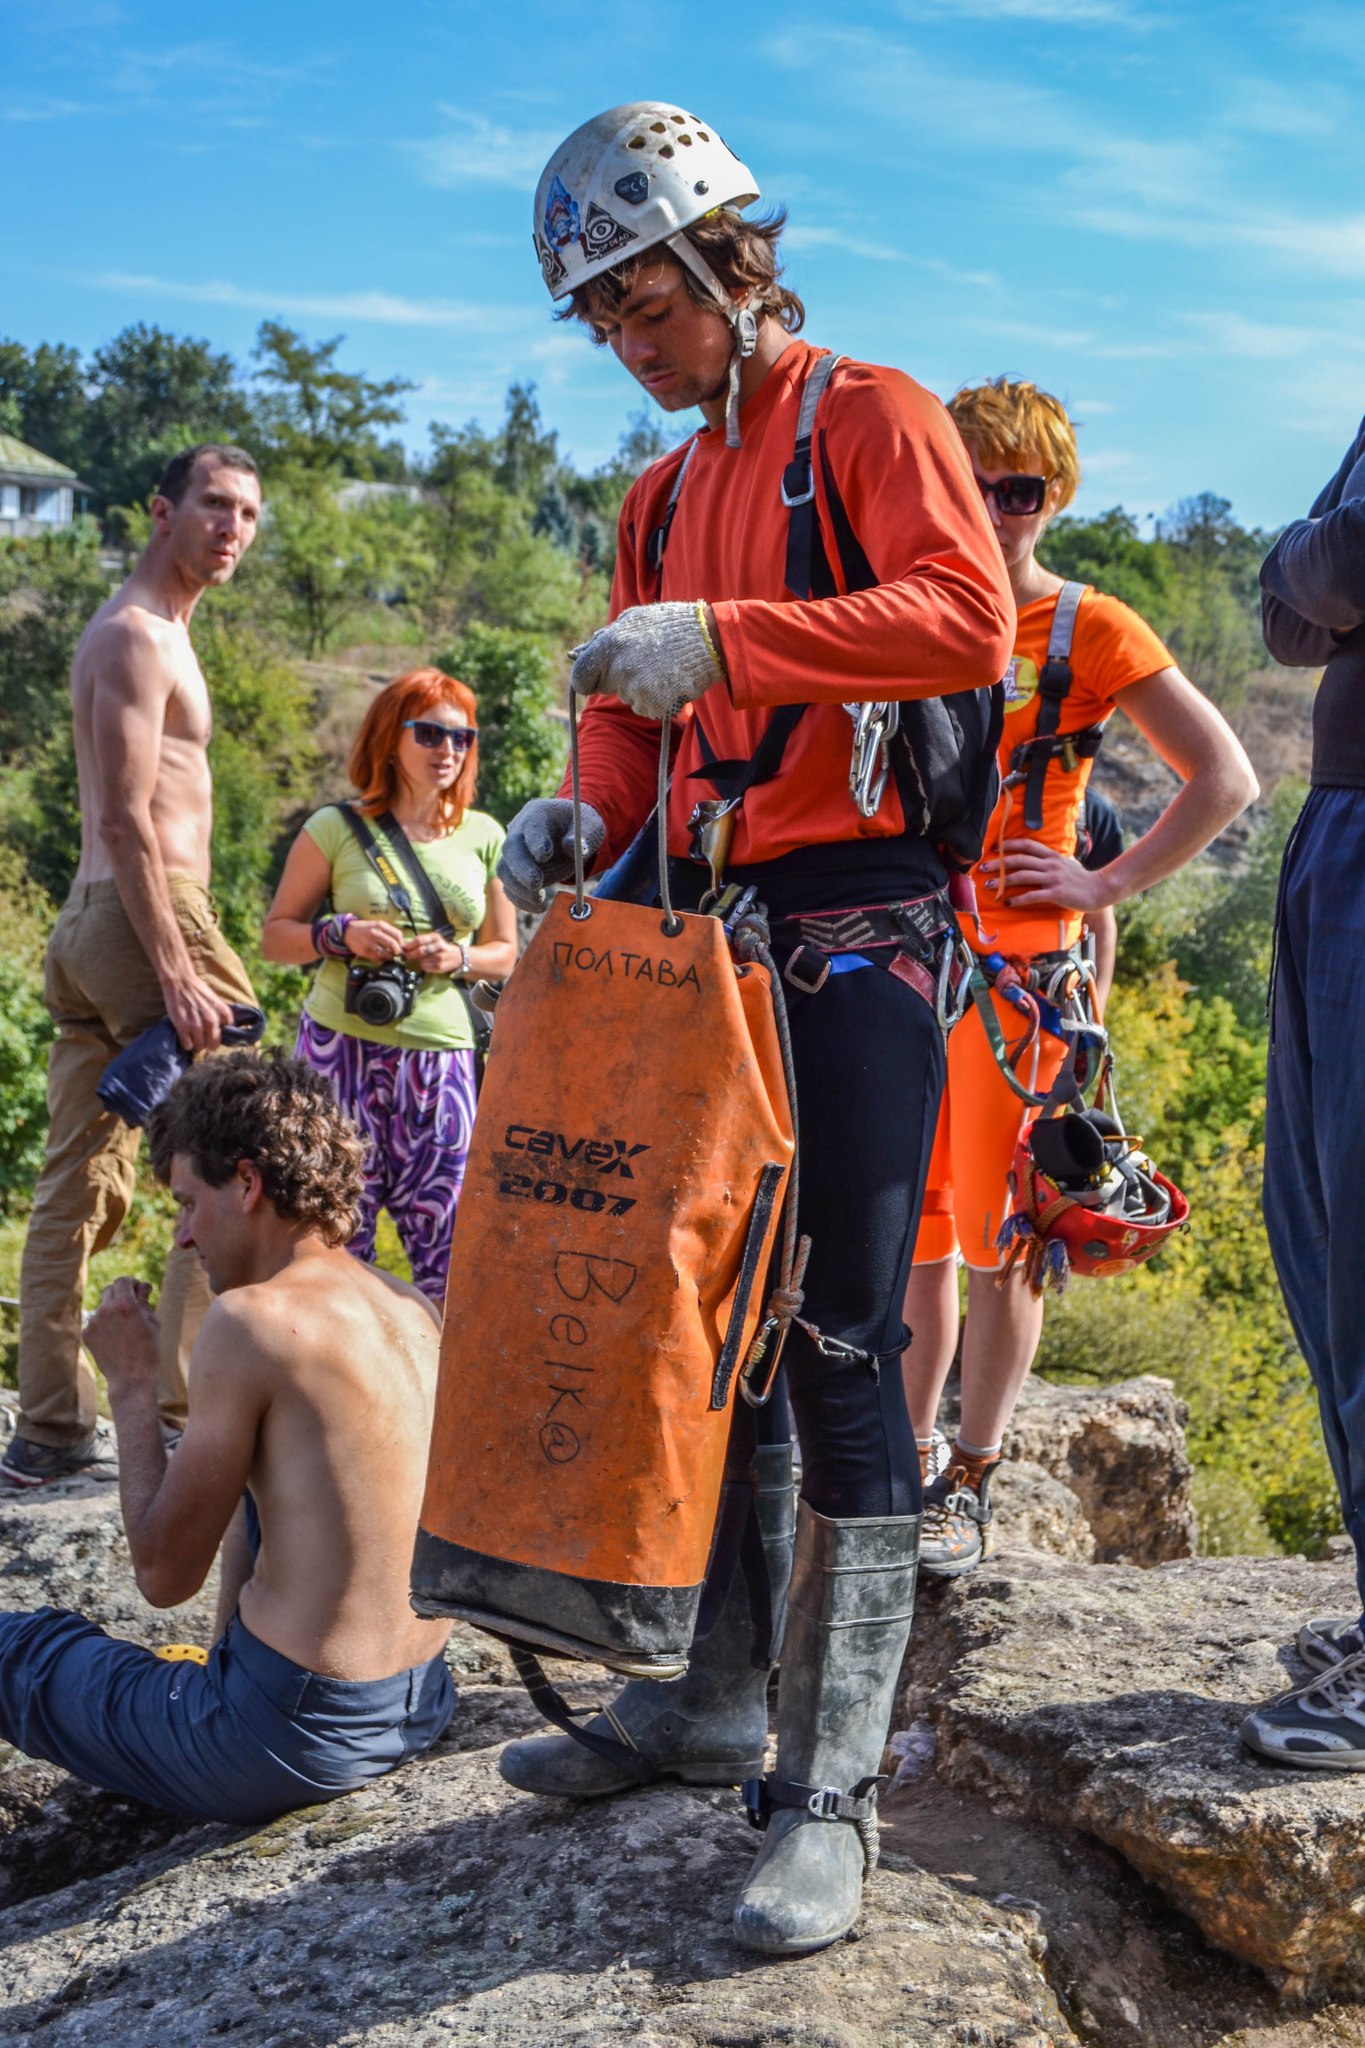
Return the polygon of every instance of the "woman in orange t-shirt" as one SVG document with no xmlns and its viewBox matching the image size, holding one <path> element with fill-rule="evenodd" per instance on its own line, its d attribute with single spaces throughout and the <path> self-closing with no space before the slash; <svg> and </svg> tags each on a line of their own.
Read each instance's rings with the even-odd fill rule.
<svg viewBox="0 0 1365 2048">
<path fill-rule="evenodd" d="M 1059 711 L 1058 736 L 1093 730 L 1088 746 L 1048 760 L 1038 830 L 1025 826 L 1025 786 L 1003 788 L 975 876 L 980 913 L 977 949 L 1026 963 L 1078 947 L 1087 918 L 1172 875 L 1205 847 L 1258 793 L 1250 763 L 1231 728 L 1175 665 L 1163 643 L 1136 613 L 1117 600 L 1087 587 L 1075 618 L 1070 657 L 1072 683 Z M 1002 1280 L 995 1238 L 1010 1208 L 1008 1174 L 1022 1123 L 1033 1114 L 1007 1086 L 973 1008 L 955 1030 L 948 1051 L 948 1074 L 906 1303 L 913 1343 L 905 1355 L 906 1390 L 928 1485 L 920 1555 L 921 1569 L 947 1577 L 971 1570 L 991 1548 L 989 1484 L 1010 1418 L 1036 1352 L 1044 1311 L 1017 1267 Z M 1018 611 L 1015 653 L 1007 674 L 1001 773 L 1008 777 L 1015 748 L 1036 734 L 1041 701 L 1037 690 L 1063 580 L 1039 563 L 1035 552 L 1050 520 L 1072 500 L 1080 478 L 1074 430 L 1060 402 L 1030 384 L 1001 379 L 959 392 L 949 407 L 969 454 L 1003 553 Z M 1077 831 L 1097 735 L 1118 703 L 1183 785 L 1150 829 L 1109 864 L 1091 872 L 1076 858 Z M 960 1427 L 940 1474 L 930 1473 L 936 1415 L 958 1337 L 958 1251 L 969 1270 Z M 1021 1065 L 1018 1078 L 1044 1093 L 1063 1062 L 1063 1042 L 1043 1032 Z M 1019 1013 L 991 991 L 1007 1046 L 1018 1047 L 1024 1031 Z"/>
</svg>

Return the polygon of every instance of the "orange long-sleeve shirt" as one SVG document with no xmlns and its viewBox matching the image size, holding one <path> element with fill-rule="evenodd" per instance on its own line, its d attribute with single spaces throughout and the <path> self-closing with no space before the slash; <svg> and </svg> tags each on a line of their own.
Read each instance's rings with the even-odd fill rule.
<svg viewBox="0 0 1365 2048">
<path fill-rule="evenodd" d="M 728 449 L 720 429 L 700 433 L 672 523 L 660 581 L 646 559 L 648 539 L 661 520 L 686 447 L 657 461 L 635 482 L 622 508 L 611 614 L 660 599 L 706 601 L 714 607 L 730 679 L 709 689 L 696 706 L 716 758 L 745 760 L 754 753 L 775 706 L 808 703 L 775 778 L 749 789 L 740 807 L 729 864 L 746 867 L 826 842 L 894 839 L 906 830 L 893 777 L 873 818 L 861 818 L 847 789 L 853 728 L 843 703 L 934 696 L 996 683 L 1011 656 L 1015 614 L 1003 563 L 960 439 L 939 401 L 901 372 L 853 362 L 841 363 L 819 405 L 814 469 L 820 528 L 839 594 L 800 602 L 784 586 L 789 515 L 781 496 L 782 474 L 792 459 L 803 380 L 818 350 L 794 341 L 741 411 L 742 448 Z M 613 698 L 598 696 L 583 711 L 580 747 L 584 795 L 608 824 L 607 859 L 622 852 L 653 804 L 660 729 Z M 705 762 L 690 705 L 680 715 L 668 816 L 670 852 L 688 853 L 687 817 L 712 787 L 690 775 Z M 844 590 L 820 456 L 820 442 L 854 532 L 879 580 L 875 588 L 849 593 Z"/>
</svg>

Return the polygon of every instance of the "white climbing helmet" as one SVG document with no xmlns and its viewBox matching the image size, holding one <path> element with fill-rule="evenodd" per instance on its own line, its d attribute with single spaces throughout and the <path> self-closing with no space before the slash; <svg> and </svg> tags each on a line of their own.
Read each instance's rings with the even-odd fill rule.
<svg viewBox="0 0 1365 2048">
<path fill-rule="evenodd" d="M 633 102 L 607 111 L 582 125 L 559 146 L 540 177 L 534 205 L 533 235 L 543 277 L 556 301 L 632 256 L 662 244 L 695 275 L 732 327 L 736 343 L 730 369 L 726 441 L 737 448 L 740 366 L 757 345 L 757 310 L 753 298 L 734 301 L 683 230 L 721 206 L 741 207 L 760 197 L 753 175 L 712 130 L 678 107 L 661 102 Z"/>
<path fill-rule="evenodd" d="M 553 299 L 558 300 L 625 259 L 660 243 L 674 244 L 681 231 L 721 205 L 743 206 L 760 196 L 752 175 L 712 130 L 676 106 L 660 102 L 634 102 L 609 110 L 578 127 L 555 151 L 540 178 L 535 198 L 533 234 L 542 274 Z M 721 288 L 705 266 L 702 280 L 715 293 Z"/>
</svg>

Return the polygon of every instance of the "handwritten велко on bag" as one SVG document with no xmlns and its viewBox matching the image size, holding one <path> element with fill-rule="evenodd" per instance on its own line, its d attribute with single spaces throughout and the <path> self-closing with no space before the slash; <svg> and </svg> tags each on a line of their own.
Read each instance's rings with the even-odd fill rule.
<svg viewBox="0 0 1365 2048">
<path fill-rule="evenodd" d="M 414 1564 L 413 1603 L 421 1614 L 455 1614 L 507 1637 L 637 1671 L 679 1670 L 685 1664 L 717 1511 L 735 1372 L 755 1329 L 794 1143 L 766 970 L 734 963 L 718 919 L 684 915 L 670 938 L 658 909 L 601 901 L 577 921 L 558 897 L 502 995 L 454 1233 L 432 1452 Z"/>
</svg>

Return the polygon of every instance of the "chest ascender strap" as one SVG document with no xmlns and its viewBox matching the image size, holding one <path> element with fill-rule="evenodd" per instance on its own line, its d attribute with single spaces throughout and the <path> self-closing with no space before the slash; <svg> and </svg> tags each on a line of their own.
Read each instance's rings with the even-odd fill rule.
<svg viewBox="0 0 1365 2048">
<path fill-rule="evenodd" d="M 1104 729 L 1099 723 L 1073 733 L 1059 734 L 1062 708 L 1073 684 L 1073 672 L 1070 657 L 1078 611 L 1088 585 L 1068 580 L 1058 594 L 1044 666 L 1038 682 L 1039 714 L 1035 736 L 1015 747 L 1011 755 L 1010 784 L 1025 783 L 1024 821 L 1026 829 L 1037 832 L 1043 828 L 1043 796 L 1049 764 L 1058 758 L 1071 770 L 1079 760 L 1093 758 L 1099 751 Z"/>
</svg>

